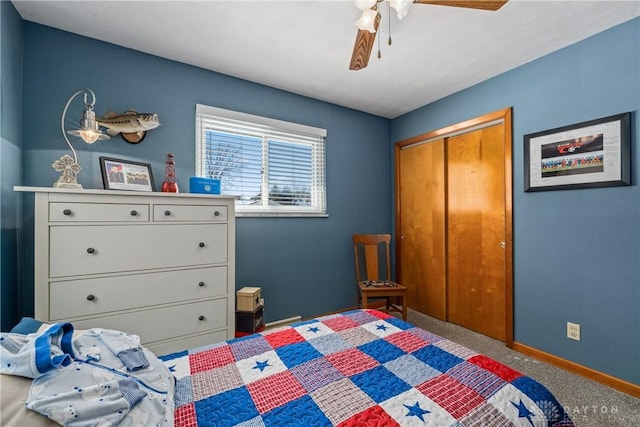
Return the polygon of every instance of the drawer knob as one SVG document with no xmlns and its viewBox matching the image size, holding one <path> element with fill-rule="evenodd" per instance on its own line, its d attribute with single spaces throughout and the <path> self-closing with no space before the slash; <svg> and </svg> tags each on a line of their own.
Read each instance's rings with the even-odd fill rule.
<svg viewBox="0 0 640 427">
<path fill-rule="evenodd" d="M 164 214 L 165 216 L 169 216 L 171 215 L 171 211 L 170 210 L 166 210 L 165 212 L 164 210 Z"/>
<path fill-rule="evenodd" d="M 85 298 L 89 301 L 93 301 L 97 298 L 92 294 L 90 294 Z"/>
<path fill-rule="evenodd" d="M 205 247 L 205 243 L 204 242 L 200 242 L 199 245 L 200 249 L 201 248 Z"/>
<path fill-rule="evenodd" d="M 133 210 L 130 212 L 131 216 L 137 216 L 138 214 L 139 213 L 135 210 Z"/>
<path fill-rule="evenodd" d="M 204 287 L 205 286 L 205 282 L 202 281 L 198 283 L 199 288 L 200 287 Z"/>
<path fill-rule="evenodd" d="M 88 248 L 87 249 L 87 253 L 92 254 L 94 254 L 96 252 L 94 248 L 90 247 Z"/>
<path fill-rule="evenodd" d="M 201 315 L 197 318 L 201 321 L 205 320 L 205 316 L 203 315 Z"/>
<path fill-rule="evenodd" d="M 65 209 L 64 208 L 63 213 L 66 216 L 70 216 L 72 213 L 73 212 L 69 209 Z"/>
<path fill-rule="evenodd" d="M 214 216 L 216 216 L 216 217 L 220 215 L 220 213 L 217 209 L 215 212 L 214 210 Z"/>
</svg>

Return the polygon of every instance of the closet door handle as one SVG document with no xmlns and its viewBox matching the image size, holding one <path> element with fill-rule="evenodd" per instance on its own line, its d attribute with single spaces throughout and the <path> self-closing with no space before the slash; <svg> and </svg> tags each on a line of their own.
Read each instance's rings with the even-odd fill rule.
<svg viewBox="0 0 640 427">
<path fill-rule="evenodd" d="M 506 244 L 503 240 L 502 242 L 499 243 L 501 244 L 499 244 L 501 248 L 504 248 L 502 249 L 506 248 Z"/>
<path fill-rule="evenodd" d="M 73 212 L 69 209 L 65 209 L 64 208 L 63 213 L 66 216 L 70 216 L 72 213 Z"/>
<path fill-rule="evenodd" d="M 85 298 L 89 301 L 93 301 L 97 298 L 92 294 L 90 294 Z"/>
<path fill-rule="evenodd" d="M 87 249 L 87 253 L 92 254 L 93 254 L 97 251 L 94 248 L 90 247 L 88 248 Z"/>
</svg>

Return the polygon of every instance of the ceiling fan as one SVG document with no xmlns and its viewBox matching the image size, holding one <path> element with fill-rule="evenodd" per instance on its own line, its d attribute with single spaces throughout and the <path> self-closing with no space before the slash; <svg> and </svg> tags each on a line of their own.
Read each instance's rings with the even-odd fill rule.
<svg viewBox="0 0 640 427">
<path fill-rule="evenodd" d="M 385 0 L 354 0 L 355 5 L 363 12 L 359 20 L 354 23 L 358 28 L 358 30 L 349 67 L 350 70 L 359 70 L 365 68 L 368 64 L 381 17 L 377 5 Z M 487 10 L 494 11 L 499 9 L 509 0 L 394 0 L 386 0 L 389 2 L 389 6 L 395 10 L 400 20 L 406 16 L 412 3 L 437 5 Z M 391 44 L 391 38 L 389 38 L 389 44 Z"/>
</svg>

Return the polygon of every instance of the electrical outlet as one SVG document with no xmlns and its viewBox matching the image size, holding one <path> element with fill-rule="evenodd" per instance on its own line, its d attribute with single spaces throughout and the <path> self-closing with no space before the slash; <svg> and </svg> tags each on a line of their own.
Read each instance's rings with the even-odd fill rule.
<svg viewBox="0 0 640 427">
<path fill-rule="evenodd" d="M 578 341 L 580 341 L 580 325 L 575 323 L 569 322 L 567 322 L 567 338 L 572 339 Z"/>
</svg>

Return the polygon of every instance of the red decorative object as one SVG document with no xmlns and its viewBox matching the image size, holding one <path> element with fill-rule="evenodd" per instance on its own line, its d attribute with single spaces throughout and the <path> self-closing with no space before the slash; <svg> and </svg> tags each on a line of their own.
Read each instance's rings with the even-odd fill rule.
<svg viewBox="0 0 640 427">
<path fill-rule="evenodd" d="M 173 154 L 169 153 L 166 158 L 165 171 L 164 180 L 162 185 L 161 192 L 167 192 L 178 193 L 179 191 L 178 186 L 175 180 L 176 177 L 175 172 L 175 162 Z"/>
</svg>

